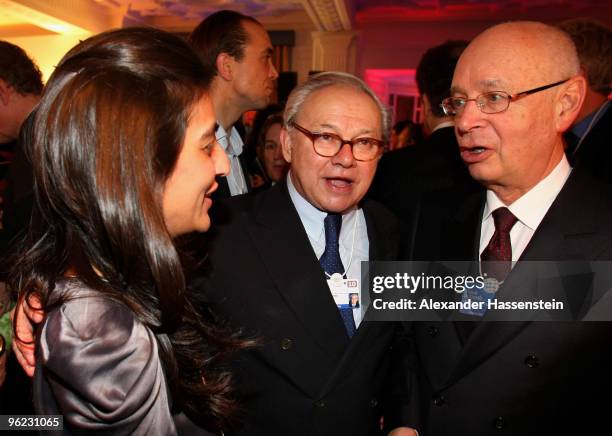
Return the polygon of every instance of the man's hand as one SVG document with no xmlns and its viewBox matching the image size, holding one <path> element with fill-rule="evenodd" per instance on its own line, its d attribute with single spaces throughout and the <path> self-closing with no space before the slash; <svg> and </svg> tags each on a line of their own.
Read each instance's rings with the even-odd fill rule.
<svg viewBox="0 0 612 436">
<path fill-rule="evenodd" d="M 29 304 L 25 303 L 18 304 L 11 313 L 11 319 L 16 318 L 16 330 L 12 348 L 19 363 L 29 377 L 33 377 L 35 368 L 35 360 L 34 325 L 41 323 L 44 318 L 44 312 L 39 298 L 32 294 L 29 298 Z"/>
</svg>

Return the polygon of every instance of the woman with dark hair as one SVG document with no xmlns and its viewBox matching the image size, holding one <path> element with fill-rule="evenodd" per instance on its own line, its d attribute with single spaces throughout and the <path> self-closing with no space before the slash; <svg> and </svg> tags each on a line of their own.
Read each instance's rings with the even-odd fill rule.
<svg viewBox="0 0 612 436">
<path fill-rule="evenodd" d="M 278 113 L 268 116 L 262 125 L 257 146 L 257 156 L 264 170 L 267 181 L 269 185 L 273 185 L 283 179 L 289 168 L 288 162 L 284 159 L 281 148 L 280 139 L 280 133 L 283 123 L 282 114 Z"/>
<path fill-rule="evenodd" d="M 26 148 L 34 168 L 36 201 L 32 225 L 11 271 L 10 286 L 19 292 L 19 304 L 28 304 L 32 295 L 41 301 L 47 315 L 38 333 L 34 396 L 37 413 L 64 415 L 64 426 L 70 430 L 101 431 L 116 434 L 176 434 L 175 413 L 180 411 L 214 430 L 223 429 L 235 405 L 229 397 L 230 375 L 218 361 L 229 352 L 246 344 L 216 325 L 196 307 L 195 298 L 187 287 L 175 238 L 181 235 L 210 228 L 210 195 L 216 188 L 215 175 L 228 174 L 228 159 L 215 140 L 215 116 L 207 92 L 212 76 L 187 44 L 179 38 L 155 29 L 131 28 L 102 33 L 79 44 L 64 57 L 49 80 L 35 115 Z"/>
</svg>

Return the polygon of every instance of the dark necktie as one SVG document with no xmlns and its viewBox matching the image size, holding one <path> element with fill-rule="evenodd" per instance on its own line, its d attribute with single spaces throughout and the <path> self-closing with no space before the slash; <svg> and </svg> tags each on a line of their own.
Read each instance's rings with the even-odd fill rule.
<svg viewBox="0 0 612 436">
<path fill-rule="evenodd" d="M 495 231 L 488 245 L 483 251 L 481 255 L 482 267 L 482 272 L 487 274 L 487 277 L 495 277 L 499 282 L 503 282 L 511 270 L 512 250 L 510 236 L 510 231 L 518 219 L 505 207 L 501 207 L 492 212 L 495 226 Z"/>
<path fill-rule="evenodd" d="M 499 282 L 503 282 L 511 270 L 512 253 L 510 236 L 510 232 L 517 219 L 507 208 L 503 207 L 497 209 L 492 213 L 495 226 L 495 231 L 488 245 L 483 251 L 481 255 L 481 271 L 488 278 L 495 278 Z M 455 323 L 460 338 L 463 344 L 467 343 L 468 339 L 473 331 L 479 324 L 475 321 L 460 321 Z"/>
<path fill-rule="evenodd" d="M 345 271 L 340 257 L 339 248 L 339 238 L 342 222 L 342 216 L 338 214 L 328 214 L 324 220 L 325 240 L 325 249 L 319 261 L 325 272 L 330 276 L 335 273 L 339 273 L 345 277 Z M 354 335 L 356 328 L 351 307 L 339 309 L 342 318 L 346 328 L 347 333 L 350 339 Z"/>
</svg>

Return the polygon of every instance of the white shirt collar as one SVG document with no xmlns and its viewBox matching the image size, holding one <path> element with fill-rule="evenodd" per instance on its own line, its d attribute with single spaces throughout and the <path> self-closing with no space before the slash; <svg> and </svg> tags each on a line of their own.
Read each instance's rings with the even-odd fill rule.
<svg viewBox="0 0 612 436">
<path fill-rule="evenodd" d="M 505 205 L 493 191 L 487 190 L 485 211 L 484 209 L 483 219 L 488 219 L 491 213 L 495 210 L 501 207 L 507 207 L 516 216 L 519 221 L 532 230 L 535 231 L 564 185 L 571 172 L 571 168 L 565 155 L 562 158 L 549 175 L 548 175 L 526 193 L 509 206 Z"/>
<path fill-rule="evenodd" d="M 313 240 L 324 244 L 325 240 L 324 233 L 324 220 L 327 215 L 327 212 L 322 211 L 315 207 L 300 194 L 295 187 L 292 181 L 291 169 L 286 177 L 288 190 L 291 199 L 297 211 L 301 221 L 309 237 Z M 350 211 L 342 215 L 343 223 L 355 214 L 358 208 L 354 208 Z"/>
<path fill-rule="evenodd" d="M 223 128 L 221 124 L 219 123 L 216 131 L 215 136 L 221 147 L 229 156 L 238 156 L 242 153 L 243 149 L 243 142 L 236 128 L 232 126 L 228 135 L 227 131 Z"/>
</svg>

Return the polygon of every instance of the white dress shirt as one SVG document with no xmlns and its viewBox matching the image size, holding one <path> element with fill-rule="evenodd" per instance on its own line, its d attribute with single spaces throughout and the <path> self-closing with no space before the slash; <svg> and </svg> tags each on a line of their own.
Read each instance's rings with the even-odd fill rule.
<svg viewBox="0 0 612 436">
<path fill-rule="evenodd" d="M 238 156 L 243 152 L 243 142 L 237 130 L 232 125 L 229 136 L 223 127 L 219 124 L 215 134 L 217 140 L 227 155 L 230 162 L 230 172 L 226 178 L 229 188 L 231 196 L 243 194 L 248 192 L 247 184 L 248 182 L 242 170 Z"/>
<path fill-rule="evenodd" d="M 481 226 L 480 249 L 481 254 L 488 244 L 494 233 L 495 227 L 492 212 L 501 207 L 507 207 L 518 220 L 511 230 L 510 235 L 512 250 L 512 261 L 515 262 L 519 259 L 545 215 L 566 182 L 571 172 L 571 168 L 565 155 L 549 175 L 542 180 L 526 193 L 509 206 L 504 204 L 493 191 L 487 189 L 486 200 Z"/>
<path fill-rule="evenodd" d="M 369 241 L 365 219 L 362 209 L 356 207 L 342 215 L 342 223 L 339 240 L 339 247 L 342 263 L 346 270 L 346 278 L 361 280 L 361 261 L 369 261 Z M 325 241 L 324 220 L 328 213 L 316 208 L 298 193 L 291 179 L 291 171 L 286 178 L 289 194 L 307 234 L 315 255 L 319 260 L 325 249 Z M 353 309 L 353 314 L 357 328 L 362 320 L 362 308 L 360 303 L 360 308 Z M 360 295 L 360 302 L 363 301 Z"/>
</svg>

